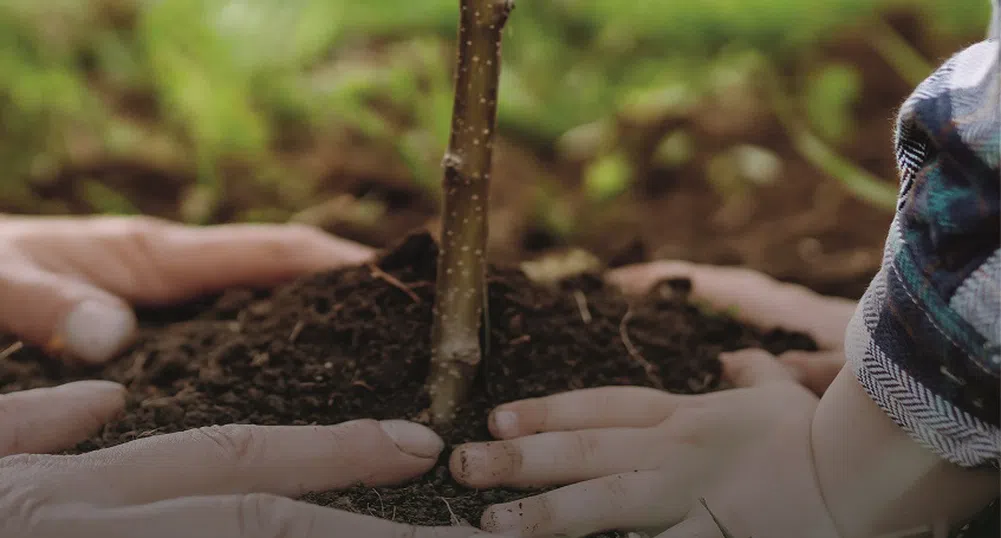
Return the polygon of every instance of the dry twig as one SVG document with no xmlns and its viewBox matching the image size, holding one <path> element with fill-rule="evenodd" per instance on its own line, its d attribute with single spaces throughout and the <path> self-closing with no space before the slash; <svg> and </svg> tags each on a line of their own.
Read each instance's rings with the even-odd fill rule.
<svg viewBox="0 0 1001 538">
<path fill-rule="evenodd" d="M 0 352 L 0 361 L 6 360 L 15 353 L 22 349 L 24 345 L 22 341 L 17 341 L 12 344 Z"/>
<path fill-rule="evenodd" d="M 443 497 L 439 496 L 439 497 L 444 503 L 450 515 L 450 520 L 453 526 L 460 526 L 466 524 L 466 521 L 455 514 L 447 499 Z"/>
<path fill-rule="evenodd" d="M 290 334 L 287 340 L 291 343 L 294 343 L 297 339 L 306 324 L 302 320 L 298 320 Z"/>
<path fill-rule="evenodd" d="M 628 324 L 634 314 L 630 306 L 620 323 L 619 328 L 620 337 L 627 351 L 632 359 L 641 364 L 646 373 L 648 380 L 652 383 L 655 388 L 664 389 L 657 366 L 645 359 L 632 342 L 628 333 Z"/>
<path fill-rule="evenodd" d="M 590 324 L 592 320 L 592 317 L 588 307 L 586 296 L 581 290 L 574 290 L 573 295 L 577 304 L 582 320 L 586 324 Z"/>
<path fill-rule="evenodd" d="M 375 265 L 371 264 L 367 266 L 370 270 L 373 277 L 383 280 L 407 294 L 415 303 L 421 303 L 420 298 L 408 287 L 398 279 Z"/>
</svg>

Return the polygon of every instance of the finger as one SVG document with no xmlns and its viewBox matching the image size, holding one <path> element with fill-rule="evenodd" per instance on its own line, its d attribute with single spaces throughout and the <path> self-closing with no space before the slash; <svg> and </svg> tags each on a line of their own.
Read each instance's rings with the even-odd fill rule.
<svg viewBox="0 0 1001 538">
<path fill-rule="evenodd" d="M 661 528 L 681 519 L 690 510 L 691 502 L 683 492 L 688 490 L 681 481 L 665 475 L 660 470 L 656 472 L 643 472 L 614 475 L 572 485 L 525 499 L 489 507 L 482 516 L 481 527 L 487 531 L 499 533 L 516 533 L 520 536 L 532 537 L 553 536 L 580 537 L 611 530 L 653 528 Z"/>
<path fill-rule="evenodd" d="M 784 353 L 778 357 L 779 361 L 791 371 L 798 382 L 821 397 L 845 365 L 846 361 L 844 352 L 839 350 L 824 352 L 812 352 L 792 351 Z"/>
<path fill-rule="evenodd" d="M 49 453 L 69 448 L 91 436 L 125 408 L 125 390 L 120 384 L 104 381 L 81 381 L 50 388 L 41 388 L 0 395 L 0 457 L 25 453 Z"/>
<path fill-rule="evenodd" d="M 204 428 L 173 434 L 150 437 L 80 456 L 74 460 L 82 472 L 77 472 L 75 482 L 63 476 L 62 494 L 70 500 L 84 494 L 89 501 L 107 504 L 142 503 L 188 495 L 209 495 L 256 492 L 292 496 L 362 484 L 370 486 L 393 484 L 412 478 L 430 470 L 444 446 L 442 440 L 430 430 L 418 424 L 400 421 L 359 420 L 332 426 L 258 426 L 236 425 Z M 99 492 L 91 491 L 96 472 L 104 487 Z"/>
<path fill-rule="evenodd" d="M 130 538 L 141 535 L 146 538 L 291 538 L 468 538 L 490 536 L 470 527 L 414 527 L 366 515 L 354 514 L 271 495 L 251 494 L 247 495 L 184 497 L 135 506 L 115 508 L 93 508 L 80 503 L 45 512 L 45 517 L 37 517 L 28 535 L 43 538 Z"/>
<path fill-rule="evenodd" d="M 107 292 L 73 277 L 55 274 L 27 264 L 11 263 L 0 268 L 0 304 L 13 306 L 0 310 L 0 328 L 18 336 L 27 342 L 44 347 L 53 354 L 65 353 L 88 362 L 100 362 L 111 358 L 129 343 L 134 335 L 137 323 L 131 307 Z"/>
<path fill-rule="evenodd" d="M 715 309 L 732 312 L 735 318 L 765 328 L 781 328 L 810 334 L 822 349 L 839 349 L 843 347 L 844 332 L 856 308 L 856 302 L 843 298 L 822 296 L 802 286 L 780 282 L 762 273 L 743 268 L 700 265 L 679 261 L 660 261 L 622 268 L 610 272 L 609 279 L 626 292 L 634 294 L 645 293 L 653 284 L 668 278 L 689 278 L 692 283 L 692 295 L 694 299 L 709 303 Z"/>
<path fill-rule="evenodd" d="M 647 427 L 663 422 L 685 397 L 646 387 L 600 387 L 573 391 L 546 397 L 528 399 L 501 405 L 494 409 L 488 420 L 489 429 L 494 436 L 500 439 L 508 439 L 541 432 L 616 427 Z"/>
<path fill-rule="evenodd" d="M 35 234 L 31 246 L 33 257 L 45 261 L 46 268 L 55 271 L 54 266 L 81 276 L 98 286 L 131 302 L 158 304 L 171 302 L 234 286 L 269 286 L 300 275 L 366 261 L 374 254 L 372 250 L 359 244 L 328 235 L 315 228 L 302 225 L 234 224 L 205 227 L 185 226 L 146 217 L 115 218 L 113 217 L 64 219 L 43 233 Z"/>
<path fill-rule="evenodd" d="M 795 381 L 794 375 L 779 362 L 777 358 L 766 351 L 758 349 L 749 349 L 730 353 L 724 353 L 719 356 L 723 366 L 723 377 L 729 381 L 736 387 L 743 388 L 791 381 Z"/>
<path fill-rule="evenodd" d="M 461 445 L 450 456 L 450 468 L 454 478 L 460 483 L 475 488 L 500 487 L 537 487 L 565 484 L 628 471 L 655 468 L 661 458 L 658 434 L 653 428 L 608 428 L 597 430 L 584 430 L 569 432 L 550 432 L 509 440 Z"/>
</svg>

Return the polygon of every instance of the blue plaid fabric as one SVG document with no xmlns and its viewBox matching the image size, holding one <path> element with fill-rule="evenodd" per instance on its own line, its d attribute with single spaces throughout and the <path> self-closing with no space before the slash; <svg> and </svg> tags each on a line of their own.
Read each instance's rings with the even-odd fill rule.
<svg viewBox="0 0 1001 538">
<path fill-rule="evenodd" d="M 917 441 L 954 463 L 965 467 L 998 466 L 1001 446 L 999 419 L 1001 380 L 1001 200 L 999 166 L 1001 151 L 1001 76 L 998 38 L 992 38 L 969 47 L 950 59 L 916 89 L 900 109 L 895 138 L 900 184 L 897 210 L 885 246 L 882 267 L 865 294 L 846 333 L 846 354 L 862 385 L 878 405 Z"/>
</svg>

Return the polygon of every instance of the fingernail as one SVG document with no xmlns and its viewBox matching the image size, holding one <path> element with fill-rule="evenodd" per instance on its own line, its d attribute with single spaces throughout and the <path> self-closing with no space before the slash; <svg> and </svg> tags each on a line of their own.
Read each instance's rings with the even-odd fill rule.
<svg viewBox="0 0 1001 538">
<path fill-rule="evenodd" d="M 381 427 L 401 451 L 420 458 L 437 458 L 444 448 L 444 441 L 431 430 L 419 424 L 402 420 L 385 420 L 380 422 Z"/>
<path fill-rule="evenodd" d="M 493 415 L 493 422 L 497 433 L 501 438 L 515 437 L 518 433 L 518 417 L 515 412 L 507 410 L 498 410 Z"/>
<path fill-rule="evenodd" d="M 134 314 L 131 309 L 94 300 L 88 300 L 77 305 L 67 316 L 63 324 L 62 337 L 66 351 L 77 358 L 93 363 L 106 361 L 111 358 L 129 342 L 136 330 L 137 322 Z"/>
</svg>

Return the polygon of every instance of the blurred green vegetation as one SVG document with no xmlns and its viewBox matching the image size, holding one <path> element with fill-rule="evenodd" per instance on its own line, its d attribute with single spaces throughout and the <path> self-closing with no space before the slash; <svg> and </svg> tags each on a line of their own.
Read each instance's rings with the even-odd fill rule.
<svg viewBox="0 0 1001 538">
<path fill-rule="evenodd" d="M 451 57 L 456 21 L 457 0 L 274 0 L 3 0 L 0 5 L 0 200 L 7 210 L 58 211 L 36 199 L 31 186 L 50 180 L 64 168 L 110 159 L 132 159 L 191 174 L 194 179 L 182 212 L 187 221 L 209 221 L 235 179 L 227 172 L 237 162 L 241 180 L 272 187 L 282 207 L 301 208 L 309 204 L 312 187 L 281 164 L 284 140 L 298 136 L 323 141 L 344 130 L 391 148 L 415 181 L 432 194 L 438 188 L 438 162 L 446 142 L 451 110 Z M 871 179 L 837 154 L 857 129 L 852 110 L 865 89 L 855 67 L 845 63 L 815 64 L 812 51 L 850 26 L 870 29 L 874 46 L 904 78 L 920 78 L 937 58 L 924 59 L 879 18 L 890 8 L 919 13 L 927 38 L 982 35 L 990 8 L 986 0 L 832 0 L 821 2 L 782 2 L 774 0 L 705 0 L 682 2 L 655 0 L 519 0 L 506 36 L 498 122 L 504 136 L 585 163 L 585 190 L 596 203 L 627 191 L 634 178 L 627 150 L 617 138 L 616 126 L 623 121 L 652 123 L 691 110 L 705 95 L 751 81 L 777 66 L 807 64 L 808 85 L 783 95 L 799 146 L 835 178 L 863 182 Z M 138 212 L 128 198 L 94 181 L 83 181 L 82 194 L 97 211 Z M 654 163 L 677 167 L 691 158 L 693 142 L 685 131 L 672 131 L 659 143 Z M 718 175 L 732 184 L 736 165 L 749 159 L 770 170 L 771 158 L 746 148 L 717 162 Z M 882 206 L 892 188 L 883 184 L 858 186 L 851 191 Z"/>
</svg>

